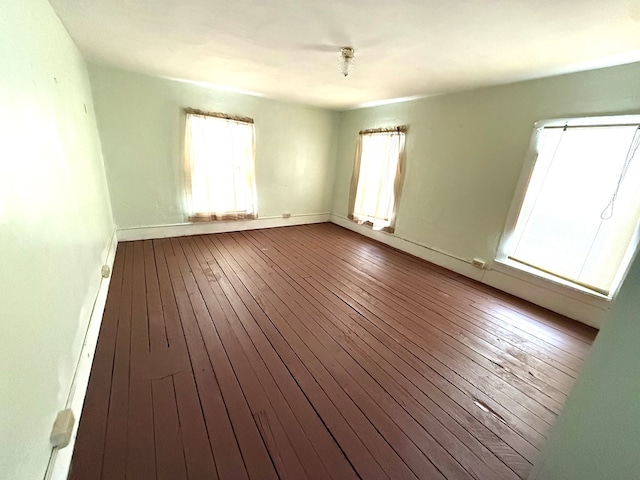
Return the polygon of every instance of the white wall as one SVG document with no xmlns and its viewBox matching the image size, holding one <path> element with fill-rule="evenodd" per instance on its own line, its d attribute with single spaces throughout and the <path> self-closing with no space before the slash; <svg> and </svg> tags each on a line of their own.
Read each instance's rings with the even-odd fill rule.
<svg viewBox="0 0 640 480">
<path fill-rule="evenodd" d="M 0 477 L 15 480 L 42 479 L 50 456 L 49 435 L 57 411 L 65 406 L 91 311 L 101 279 L 100 270 L 114 229 L 86 65 L 61 23 L 46 0 L 4 0 L 0 17 L 0 192 L 0 458 Z"/>
<path fill-rule="evenodd" d="M 182 163 L 182 145 L 184 133 L 184 108 L 188 107 L 253 117 L 256 129 L 256 176 L 258 200 L 258 215 L 262 218 L 289 212 L 293 215 L 325 213 L 330 212 L 333 181 L 333 171 L 337 138 L 337 113 L 316 108 L 303 106 L 171 80 L 156 78 L 99 65 L 90 65 L 90 75 L 116 224 L 120 228 L 179 224 L 187 221 L 184 206 Z"/>
<path fill-rule="evenodd" d="M 607 304 L 585 295 L 553 287 L 548 283 L 514 277 L 512 272 L 474 270 L 468 263 L 474 257 L 490 262 L 494 259 L 529 143 L 534 123 L 541 119 L 608 114 L 640 113 L 640 63 L 623 66 L 549 78 L 345 112 L 341 115 L 340 136 L 337 158 L 332 212 L 340 222 L 347 215 L 348 195 L 358 131 L 362 129 L 407 124 L 407 165 L 404 186 L 398 212 L 395 237 L 379 237 L 398 245 L 398 237 L 423 245 L 426 257 L 433 261 L 593 325 L 600 326 L 606 315 Z M 429 254 L 429 249 L 447 254 Z"/>
</svg>

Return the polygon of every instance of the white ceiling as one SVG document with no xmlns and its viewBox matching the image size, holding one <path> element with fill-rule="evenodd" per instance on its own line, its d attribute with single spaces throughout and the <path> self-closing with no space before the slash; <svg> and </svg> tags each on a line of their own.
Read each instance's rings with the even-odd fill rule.
<svg viewBox="0 0 640 480">
<path fill-rule="evenodd" d="M 252 0 L 49 0 L 87 59 L 153 75 L 208 83 L 281 99 L 336 109 L 344 109 L 397 98 L 431 95 L 636 61 L 640 61 L 640 0 Z M 349 45 L 356 49 L 355 71 L 345 79 L 338 71 L 339 47 Z"/>
</svg>

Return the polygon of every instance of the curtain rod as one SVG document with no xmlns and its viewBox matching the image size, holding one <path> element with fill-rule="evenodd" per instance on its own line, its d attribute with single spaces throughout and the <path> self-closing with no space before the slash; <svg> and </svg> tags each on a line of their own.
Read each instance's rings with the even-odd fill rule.
<svg viewBox="0 0 640 480">
<path fill-rule="evenodd" d="M 629 123 L 625 124 L 605 124 L 583 125 L 560 125 L 544 126 L 540 128 L 547 129 L 560 129 L 583 128 L 591 128 L 614 127 L 636 127 L 640 128 L 640 123 Z"/>
<path fill-rule="evenodd" d="M 214 112 L 209 112 L 197 109 L 189 108 L 185 108 L 185 113 L 189 114 L 222 118 L 238 122 L 244 123 L 248 123 L 253 124 L 254 120 L 249 117 L 230 115 L 224 113 Z"/>
<path fill-rule="evenodd" d="M 358 133 L 361 134 L 365 134 L 386 133 L 392 133 L 396 132 L 399 133 L 401 132 L 406 134 L 407 128 L 406 124 L 401 126 L 386 128 L 381 128 L 362 130 Z"/>
</svg>

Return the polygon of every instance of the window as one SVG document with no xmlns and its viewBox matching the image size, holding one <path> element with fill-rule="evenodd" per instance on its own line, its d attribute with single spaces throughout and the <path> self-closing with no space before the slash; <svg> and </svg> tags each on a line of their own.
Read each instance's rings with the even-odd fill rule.
<svg viewBox="0 0 640 480">
<path fill-rule="evenodd" d="M 537 125 L 532 143 L 536 158 L 515 223 L 506 236 L 501 247 L 503 257 L 514 266 L 521 265 L 601 294 L 611 298 L 621 281 L 638 244 L 638 224 L 640 220 L 640 159 L 636 153 L 640 144 L 640 127 L 638 117 L 609 117 L 602 119 L 584 119 L 565 122 L 547 122 Z"/>
<path fill-rule="evenodd" d="M 374 229 L 383 229 L 390 232 L 394 231 L 395 213 L 401 187 L 406 127 L 397 127 L 390 129 L 381 129 L 362 131 L 359 136 L 352 180 L 349 210 L 349 218 L 359 223 L 366 223 L 372 225 Z"/>
<path fill-rule="evenodd" d="M 221 114 L 210 114 L 191 109 L 187 110 L 185 144 L 185 177 L 188 214 L 191 221 L 205 221 L 256 218 L 255 156 L 254 127 L 252 119 L 228 116 Z"/>
</svg>

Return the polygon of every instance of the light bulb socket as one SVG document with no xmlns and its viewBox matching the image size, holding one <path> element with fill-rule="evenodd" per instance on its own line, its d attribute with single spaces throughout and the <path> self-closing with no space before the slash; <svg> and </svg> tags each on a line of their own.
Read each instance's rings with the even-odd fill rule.
<svg viewBox="0 0 640 480">
<path fill-rule="evenodd" d="M 352 72 L 354 66 L 355 60 L 355 49 L 352 47 L 342 47 L 340 53 L 340 65 L 339 65 L 341 73 L 346 77 Z"/>
</svg>

